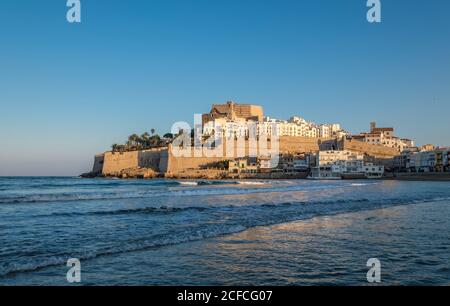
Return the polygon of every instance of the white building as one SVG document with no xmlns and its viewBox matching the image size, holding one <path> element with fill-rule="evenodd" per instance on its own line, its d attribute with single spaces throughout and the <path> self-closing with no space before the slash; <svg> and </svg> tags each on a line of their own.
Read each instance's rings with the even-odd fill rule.
<svg viewBox="0 0 450 306">
<path fill-rule="evenodd" d="M 412 140 L 403 138 L 396 137 L 394 134 L 394 128 L 388 127 L 387 129 L 386 127 L 380 128 L 376 127 L 376 123 L 372 121 L 370 128 L 370 133 L 363 133 L 355 136 L 363 141 L 373 145 L 380 145 L 388 147 L 397 149 L 400 153 L 408 149 L 414 147 L 414 143 Z"/>
<path fill-rule="evenodd" d="M 382 178 L 384 174 L 384 166 L 376 165 L 375 165 L 371 163 L 368 163 L 364 165 L 364 171 L 366 178 L 373 179 Z"/>
<path fill-rule="evenodd" d="M 330 138 L 340 136 L 339 138 L 346 135 L 347 133 L 342 130 L 339 124 L 323 124 L 319 126 L 319 133 L 321 138 Z"/>
<path fill-rule="evenodd" d="M 438 149 L 431 151 L 425 151 L 410 153 L 407 159 L 406 166 L 406 170 L 413 172 L 446 172 L 450 171 L 449 158 L 450 160 L 450 149 Z"/>
<path fill-rule="evenodd" d="M 370 163 L 364 163 L 364 155 L 352 152 L 347 150 L 341 151 L 321 151 L 316 154 L 316 165 L 311 170 L 311 178 L 316 179 L 340 179 L 344 177 L 361 178 L 381 178 L 384 173 L 384 166 L 376 166 Z"/>
<path fill-rule="evenodd" d="M 283 136 L 306 137 L 315 138 L 324 137 L 322 138 L 341 137 L 347 135 L 348 133 L 342 130 L 339 124 L 324 124 L 319 126 L 313 123 L 307 121 L 299 117 L 293 117 L 287 121 L 267 117 L 262 121 L 247 121 L 244 119 L 239 118 L 232 121 L 226 118 L 221 118 L 205 123 L 203 127 L 203 131 L 204 135 L 208 136 L 216 134 L 220 131 L 219 136 L 234 137 L 248 137 L 251 135 L 259 136 L 264 135 L 268 137 L 275 135 L 279 137 Z"/>
<path fill-rule="evenodd" d="M 225 118 L 220 118 L 213 121 L 207 122 L 203 127 L 203 134 L 207 136 L 216 135 L 220 138 L 220 137 L 231 138 L 237 137 L 238 138 L 244 138 L 249 136 L 249 129 L 256 128 L 257 124 L 255 121 L 247 121 L 244 119 L 239 118 L 232 121 Z"/>
</svg>

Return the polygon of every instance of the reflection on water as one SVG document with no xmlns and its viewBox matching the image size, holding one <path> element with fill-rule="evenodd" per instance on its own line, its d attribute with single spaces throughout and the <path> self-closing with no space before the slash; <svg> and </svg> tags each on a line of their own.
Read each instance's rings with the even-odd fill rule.
<svg viewBox="0 0 450 306">
<path fill-rule="evenodd" d="M 260 181 L 257 185 L 236 181 L 200 182 L 188 184 L 165 180 L 138 181 L 84 180 L 69 178 L 0 178 L 0 284 L 49 284 L 68 285 L 65 281 L 67 259 L 75 257 L 82 260 L 83 284 L 210 285 L 353 284 L 366 285 L 367 259 L 375 257 L 382 261 L 384 284 L 449 284 L 450 189 L 448 183 L 377 181 Z"/>
</svg>

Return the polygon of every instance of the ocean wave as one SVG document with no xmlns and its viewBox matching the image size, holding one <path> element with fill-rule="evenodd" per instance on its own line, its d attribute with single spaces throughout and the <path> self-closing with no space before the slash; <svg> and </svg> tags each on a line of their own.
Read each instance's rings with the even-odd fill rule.
<svg viewBox="0 0 450 306">
<path fill-rule="evenodd" d="M 262 186 L 270 184 L 271 183 L 259 181 L 239 181 L 237 182 L 239 185 L 243 185 L 258 186 Z"/>
<path fill-rule="evenodd" d="M 192 182 L 175 181 L 171 183 L 187 188 L 177 189 L 155 189 L 131 191 L 127 190 L 121 191 L 93 192 L 77 192 L 45 193 L 37 194 L 19 195 L 13 194 L 0 196 L 0 204 L 12 204 L 31 203 L 54 202 L 77 201 L 112 200 L 136 199 L 153 197 L 174 196 L 192 196 L 215 195 L 229 195 L 255 193 L 268 192 L 284 192 L 289 191 L 312 190 L 343 187 L 344 186 L 330 185 L 304 186 L 300 185 L 284 186 L 268 185 L 263 188 L 206 188 L 197 188 L 198 186 L 223 184 L 226 185 L 242 185 L 238 182 L 222 182 L 214 181 L 208 182 L 204 181 Z M 247 187 L 254 187 L 249 184 L 241 184 Z"/>
<path fill-rule="evenodd" d="M 154 247 L 159 247 L 206 239 L 237 233 L 256 226 L 267 226 L 300 220 L 309 219 L 320 216 L 330 216 L 338 214 L 391 207 L 395 205 L 400 205 L 450 200 L 450 197 L 442 196 L 418 197 L 407 198 L 399 197 L 372 199 L 363 197 L 350 199 L 332 199 L 316 201 L 294 201 L 275 204 L 271 203 L 237 206 L 192 207 L 180 208 L 163 206 L 159 208 L 149 207 L 144 207 L 133 209 L 122 209 L 114 211 L 100 211 L 81 213 L 79 215 L 87 214 L 98 215 L 147 213 L 151 214 L 158 213 L 179 213 L 191 210 L 195 213 L 206 213 L 211 217 L 215 216 L 221 219 L 205 219 L 205 222 L 189 228 L 181 227 L 167 233 L 151 235 L 137 239 L 130 237 L 125 241 L 118 243 L 110 240 L 110 245 L 96 248 L 92 246 L 92 250 L 71 254 L 65 254 L 56 256 L 48 255 L 35 256 L 31 258 L 23 258 L 28 262 L 22 262 L 15 260 L 0 264 L 0 276 L 5 276 L 14 273 L 34 271 L 52 266 L 64 265 L 67 259 L 75 257 L 81 260 L 88 260 L 103 256 L 138 251 Z M 51 216 L 64 216 L 64 213 L 56 213 Z M 221 223 L 216 223 L 220 220 L 226 220 Z M 67 213 L 71 217 L 74 213 Z M 209 212 L 214 209 L 214 213 Z M 225 214 L 227 218 L 223 218 Z"/>
<path fill-rule="evenodd" d="M 344 205 L 360 203 L 379 205 L 391 205 L 396 204 L 400 205 L 411 204 L 446 201 L 450 200 L 450 197 L 424 197 L 422 198 L 399 198 L 371 199 L 367 198 L 345 199 L 335 199 L 315 201 L 296 201 L 277 203 L 267 203 L 239 206 L 230 205 L 224 206 L 219 205 L 211 206 L 170 207 L 166 206 L 156 207 L 142 207 L 111 210 L 105 210 L 82 212 L 57 212 L 49 214 L 35 215 L 32 218 L 63 217 L 96 216 L 147 214 L 151 215 L 154 214 L 170 214 L 188 212 L 204 212 L 212 210 L 222 211 L 223 210 L 229 211 L 239 207 L 243 208 L 256 210 L 260 208 L 272 208 L 276 209 L 278 207 L 310 205 L 311 206 L 331 206 L 337 204 Z"/>
<path fill-rule="evenodd" d="M 194 186 L 198 186 L 199 184 L 198 182 L 192 181 L 193 182 L 189 181 L 185 181 L 187 182 L 180 182 L 180 185 Z"/>
<path fill-rule="evenodd" d="M 111 192 L 99 192 L 83 193 L 76 192 L 72 193 L 63 193 L 41 194 L 17 195 L 11 195 L 0 197 L 0 204 L 13 204 L 32 203 L 53 202 L 78 201 L 105 200 L 135 198 L 145 197 L 145 195 L 149 193 Z"/>
<path fill-rule="evenodd" d="M 142 188 L 134 190 L 95 191 L 89 192 L 84 191 L 45 193 L 28 194 L 24 195 L 18 194 L 0 195 L 0 204 L 20 204 L 37 203 L 79 201 L 98 201 L 115 200 L 138 199 L 165 197 L 206 196 L 235 195 L 248 194 L 289 192 L 310 191 L 315 192 L 315 191 L 356 187 L 354 183 L 342 182 L 338 184 L 334 183 L 306 184 L 282 184 L 270 181 L 266 182 L 252 181 L 171 181 L 164 184 L 171 183 L 173 188 L 150 189 Z M 365 186 L 379 184 L 375 182 L 369 182 Z M 221 189 L 213 185 L 225 185 Z"/>
<path fill-rule="evenodd" d="M 75 254 L 67 254 L 67 256 L 51 256 L 41 260 L 36 260 L 26 263 L 13 262 L 0 264 L 0 278 L 11 274 L 25 272 L 30 272 L 54 266 L 65 265 L 69 258 L 78 258 L 80 261 L 93 259 L 98 257 L 125 253 L 139 251 L 155 247 L 160 247 L 200 240 L 238 233 L 246 230 L 246 227 L 239 225 L 214 225 L 206 228 L 200 229 L 186 233 L 187 232 L 179 233 L 176 235 L 159 235 L 143 239 L 138 239 L 134 241 L 130 241 L 126 242 L 119 247 L 109 248 L 101 250 L 96 250 Z"/>
<path fill-rule="evenodd" d="M 369 184 L 363 183 L 352 183 L 351 186 L 359 187 L 366 186 Z"/>
<path fill-rule="evenodd" d="M 158 208 L 156 207 L 145 207 L 124 209 L 112 210 L 97 211 L 87 212 L 67 212 L 55 213 L 39 215 L 33 217 L 64 217 L 87 216 L 97 216 L 118 215 L 141 214 L 168 214 L 181 212 L 186 211 L 196 211 L 200 212 L 209 209 L 206 207 L 183 207 L 185 208 L 177 207 L 170 207 L 162 206 Z"/>
<path fill-rule="evenodd" d="M 108 179 L 103 179 L 101 180 L 97 179 L 91 181 L 85 180 L 77 182 L 69 181 L 71 182 L 62 182 L 58 181 L 53 183 L 45 182 L 26 182 L 22 184 L 18 185 L 12 184 L 0 186 L 0 190 L 6 190 L 13 189 L 17 187 L 24 188 L 24 187 L 32 189 L 49 189 L 68 188 L 66 187 L 75 188 L 83 188 L 88 187 L 99 188 L 118 187 L 141 186 L 155 187 L 166 186 L 177 186 L 181 183 L 177 181 L 143 180 L 130 180 Z"/>
</svg>

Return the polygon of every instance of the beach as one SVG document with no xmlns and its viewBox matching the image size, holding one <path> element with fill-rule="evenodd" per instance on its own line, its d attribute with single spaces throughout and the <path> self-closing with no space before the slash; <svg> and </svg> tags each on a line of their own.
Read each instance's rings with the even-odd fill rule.
<svg viewBox="0 0 450 306">
<path fill-rule="evenodd" d="M 370 258 L 378 258 L 382 265 L 382 285 L 448 285 L 450 266 L 450 192 L 446 182 L 352 181 L 313 181 L 299 180 L 277 181 L 222 181 L 110 180 L 84 180 L 73 178 L 50 178 L 9 179 L 1 178 L 0 183 L 0 285 L 66 285 L 67 258 L 79 258 L 82 264 L 82 285 L 368 285 L 366 261 Z M 14 184 L 29 187 L 22 191 Z"/>
</svg>

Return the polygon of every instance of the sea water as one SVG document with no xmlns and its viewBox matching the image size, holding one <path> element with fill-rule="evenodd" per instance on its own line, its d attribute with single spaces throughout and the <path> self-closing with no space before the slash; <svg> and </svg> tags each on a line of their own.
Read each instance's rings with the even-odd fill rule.
<svg viewBox="0 0 450 306">
<path fill-rule="evenodd" d="M 367 259 L 378 258 L 382 266 L 382 284 L 446 285 L 450 284 L 450 182 L 264 180 L 256 181 L 186 181 L 164 180 L 123 180 L 46 177 L 5 178 L 0 178 L 0 285 L 69 285 L 66 276 L 68 259 L 75 258 L 81 261 L 82 285 L 320 285 L 327 284 L 366 285 Z"/>
</svg>

